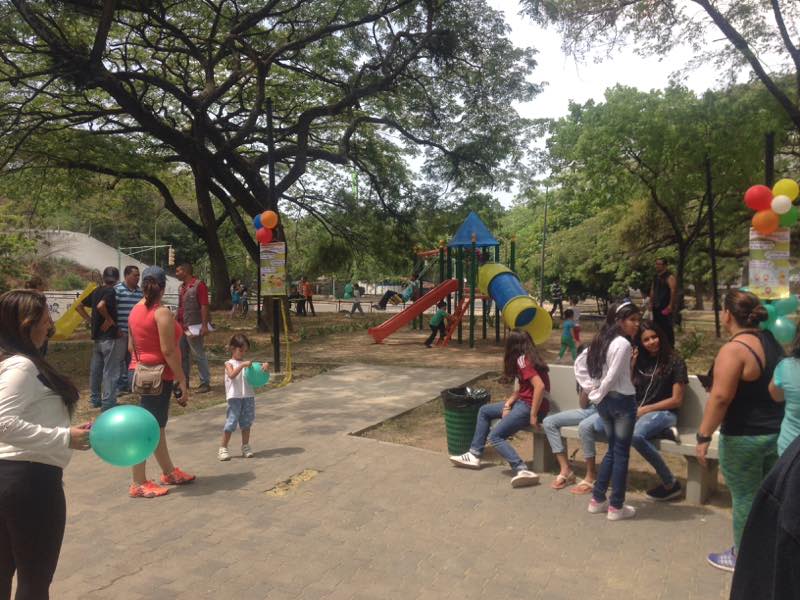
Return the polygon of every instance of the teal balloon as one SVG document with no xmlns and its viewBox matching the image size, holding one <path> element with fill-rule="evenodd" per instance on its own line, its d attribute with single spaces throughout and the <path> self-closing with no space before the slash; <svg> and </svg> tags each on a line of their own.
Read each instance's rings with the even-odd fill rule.
<svg viewBox="0 0 800 600">
<path fill-rule="evenodd" d="M 786 213 L 779 215 L 779 227 L 791 227 L 797 222 L 800 215 L 798 207 L 793 205 L 790 210 Z"/>
<path fill-rule="evenodd" d="M 90 442 L 92 448 L 99 458 L 112 465 L 120 467 L 129 467 L 145 461 L 155 451 L 160 439 L 160 428 L 154 416 L 146 409 L 133 405 L 120 405 L 102 413 L 92 426 L 90 433 Z"/>
<path fill-rule="evenodd" d="M 796 324 L 785 316 L 779 316 L 771 325 L 770 329 L 777 340 L 783 344 L 787 344 L 793 341 L 795 337 L 797 328 Z"/>
<path fill-rule="evenodd" d="M 260 387 L 265 386 L 269 382 L 270 376 L 269 372 L 263 371 L 262 368 L 261 363 L 255 362 L 253 364 L 245 369 L 245 377 L 252 387 Z"/>
<path fill-rule="evenodd" d="M 768 316 L 767 322 L 771 322 L 776 319 L 778 315 L 777 308 L 776 304 L 764 304 L 764 308 L 766 309 Z"/>
<path fill-rule="evenodd" d="M 798 309 L 798 299 L 796 295 L 791 295 L 787 298 L 775 301 L 772 305 L 773 305 L 778 316 L 783 316 L 795 313 Z"/>
</svg>

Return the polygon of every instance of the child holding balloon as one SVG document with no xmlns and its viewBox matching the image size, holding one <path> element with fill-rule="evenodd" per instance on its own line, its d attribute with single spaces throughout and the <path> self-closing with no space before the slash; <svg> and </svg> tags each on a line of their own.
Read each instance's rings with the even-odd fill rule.
<svg viewBox="0 0 800 600">
<path fill-rule="evenodd" d="M 231 457 L 228 447 L 232 434 L 238 426 L 241 430 L 242 442 L 242 457 L 249 458 L 253 457 L 253 452 L 249 444 L 250 438 L 250 430 L 255 417 L 255 398 L 254 385 L 264 385 L 268 380 L 268 363 L 258 364 L 244 358 L 250 346 L 248 338 L 243 334 L 234 334 L 229 342 L 231 357 L 225 364 L 225 372 L 224 381 L 228 406 L 226 420 L 223 430 L 221 445 L 218 451 L 218 460 L 227 462 Z"/>
</svg>

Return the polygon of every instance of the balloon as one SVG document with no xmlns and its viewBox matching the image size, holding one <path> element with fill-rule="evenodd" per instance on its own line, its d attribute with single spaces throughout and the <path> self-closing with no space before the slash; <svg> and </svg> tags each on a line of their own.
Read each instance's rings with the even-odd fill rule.
<svg viewBox="0 0 800 600">
<path fill-rule="evenodd" d="M 797 296 L 791 295 L 787 298 L 775 301 L 772 304 L 776 312 L 777 316 L 785 316 L 796 312 L 799 304 Z"/>
<path fill-rule="evenodd" d="M 744 201 L 747 206 L 753 210 L 758 211 L 769 209 L 773 196 L 772 190 L 766 186 L 762 185 L 754 185 L 747 190 L 744 196 Z"/>
<path fill-rule="evenodd" d="M 773 198 L 771 204 L 771 209 L 780 216 L 787 213 L 791 210 L 792 206 L 792 201 L 788 196 L 784 195 L 780 195 Z"/>
<path fill-rule="evenodd" d="M 155 451 L 160 439 L 160 429 L 155 417 L 147 410 L 139 406 L 131 405 L 119 405 L 101 414 L 92 426 L 90 433 L 90 441 L 92 448 L 99 458 L 112 465 L 120 467 L 129 467 L 145 461 Z"/>
<path fill-rule="evenodd" d="M 755 230 L 762 234 L 767 235 L 773 233 L 779 226 L 779 216 L 771 210 L 761 210 L 754 215 L 752 219 L 752 225 Z"/>
<path fill-rule="evenodd" d="M 263 371 L 261 363 L 257 362 L 253 362 L 252 365 L 245 369 L 245 376 L 248 382 L 254 387 L 260 387 L 264 386 L 269 382 L 270 376 L 269 372 Z"/>
<path fill-rule="evenodd" d="M 772 193 L 776 196 L 785 195 L 792 201 L 796 199 L 800 193 L 800 187 L 797 182 L 791 179 L 785 178 L 776 182 L 772 189 Z"/>
<path fill-rule="evenodd" d="M 278 215 L 276 212 L 269 210 L 262 212 L 261 220 L 264 227 L 272 229 L 278 225 Z"/>
<path fill-rule="evenodd" d="M 261 244 L 267 244 L 271 242 L 273 238 L 273 234 L 272 230 L 263 227 L 256 231 L 256 237 L 257 241 Z"/>
<path fill-rule="evenodd" d="M 253 222 L 256 229 L 258 229 L 262 228 L 262 216 L 263 215 L 259 214 L 254 217 Z"/>
<path fill-rule="evenodd" d="M 788 344 L 794 340 L 797 328 L 796 324 L 785 316 L 779 316 L 772 324 L 770 329 L 777 340 L 783 344 Z"/>
<path fill-rule="evenodd" d="M 779 216 L 779 223 L 780 227 L 790 227 L 795 224 L 798 220 L 799 212 L 797 206 L 792 206 L 788 212 L 784 214 Z"/>
<path fill-rule="evenodd" d="M 777 308 L 775 304 L 763 304 L 766 310 L 768 315 L 767 323 L 770 323 L 775 320 L 779 313 L 778 314 Z"/>
</svg>

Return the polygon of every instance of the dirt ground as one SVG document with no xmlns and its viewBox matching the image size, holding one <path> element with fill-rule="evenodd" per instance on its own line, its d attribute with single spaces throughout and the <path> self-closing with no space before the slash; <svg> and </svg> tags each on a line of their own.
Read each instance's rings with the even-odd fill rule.
<svg viewBox="0 0 800 600">
<path fill-rule="evenodd" d="M 380 344 L 375 344 L 365 330 L 387 318 L 383 312 L 350 319 L 338 313 L 321 313 L 314 317 L 300 318 L 293 314 L 288 349 L 292 358 L 292 380 L 300 381 L 339 366 L 356 362 L 403 367 L 441 365 L 476 368 L 487 374 L 472 385 L 488 389 L 494 401 L 505 398 L 512 386 L 500 376 L 502 365 L 502 345 L 494 344 L 494 331 L 490 328 L 487 341 L 482 339 L 479 325 L 474 351 L 468 348 L 466 329 L 462 346 L 455 341 L 445 348 L 425 348 L 422 343 L 430 330 L 403 329 Z M 196 410 L 224 402 L 223 364 L 229 357 L 226 347 L 232 333 L 245 332 L 253 345 L 247 358 L 272 361 L 272 347 L 270 334 L 255 332 L 255 317 L 229 319 L 227 311 L 213 313 L 212 319 L 217 328 L 208 337 L 206 344 L 212 376 L 212 392 L 205 394 L 193 394 L 188 408 L 172 405 L 173 415 Z M 446 454 L 447 450 L 441 401 L 437 398 L 405 414 L 377 425 L 361 434 L 375 439 L 418 447 Z M 100 411 L 89 407 L 89 367 L 92 345 L 87 332 L 81 331 L 69 342 L 51 342 L 48 358 L 60 371 L 70 374 L 81 391 L 81 400 L 73 421 L 82 422 L 96 417 Z M 687 361 L 690 373 L 705 373 L 721 343 L 705 331 L 699 332 L 690 326 L 678 338 L 694 349 Z M 634 451 L 631 456 L 630 485 L 632 489 L 644 490 L 658 483 L 651 467 Z M 546 361 L 552 363 L 558 362 L 559 334 L 555 332 L 539 349 Z M 531 434 L 523 432 L 515 436 L 513 443 L 523 457 L 531 457 Z M 687 466 L 681 457 L 666 456 L 669 466 L 678 477 L 685 479 Z M 729 498 L 724 489 L 714 497 L 713 505 L 729 506 Z M 582 329 L 582 341 L 589 342 L 596 327 L 587 322 Z M 286 366 L 287 346 L 282 335 L 282 369 Z M 575 471 L 580 475 L 584 470 L 583 461 L 573 460 Z M 118 400 L 122 403 L 136 402 L 136 395 L 125 395 Z M 570 456 L 579 448 L 577 442 L 569 441 Z M 486 457 L 489 461 L 501 461 L 490 449 Z M 196 367 L 193 367 L 192 387 L 198 384 Z M 604 454 L 605 445 L 598 444 L 598 459 Z M 284 373 L 273 374 L 274 382 L 280 382 Z"/>
</svg>

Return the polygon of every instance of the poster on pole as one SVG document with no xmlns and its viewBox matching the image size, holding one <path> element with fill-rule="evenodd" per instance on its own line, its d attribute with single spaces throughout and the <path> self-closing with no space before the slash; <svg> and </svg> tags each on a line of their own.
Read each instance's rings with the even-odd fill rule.
<svg viewBox="0 0 800 600">
<path fill-rule="evenodd" d="M 261 296 L 283 296 L 287 294 L 286 289 L 286 244 L 283 242 L 275 242 L 267 244 L 260 245 L 260 264 Z"/>
<path fill-rule="evenodd" d="M 790 228 L 780 228 L 771 234 L 762 234 L 751 227 L 749 237 L 750 258 L 749 263 L 749 290 L 762 299 L 776 299 L 785 298 L 790 295 L 789 283 L 790 233 Z"/>
</svg>

